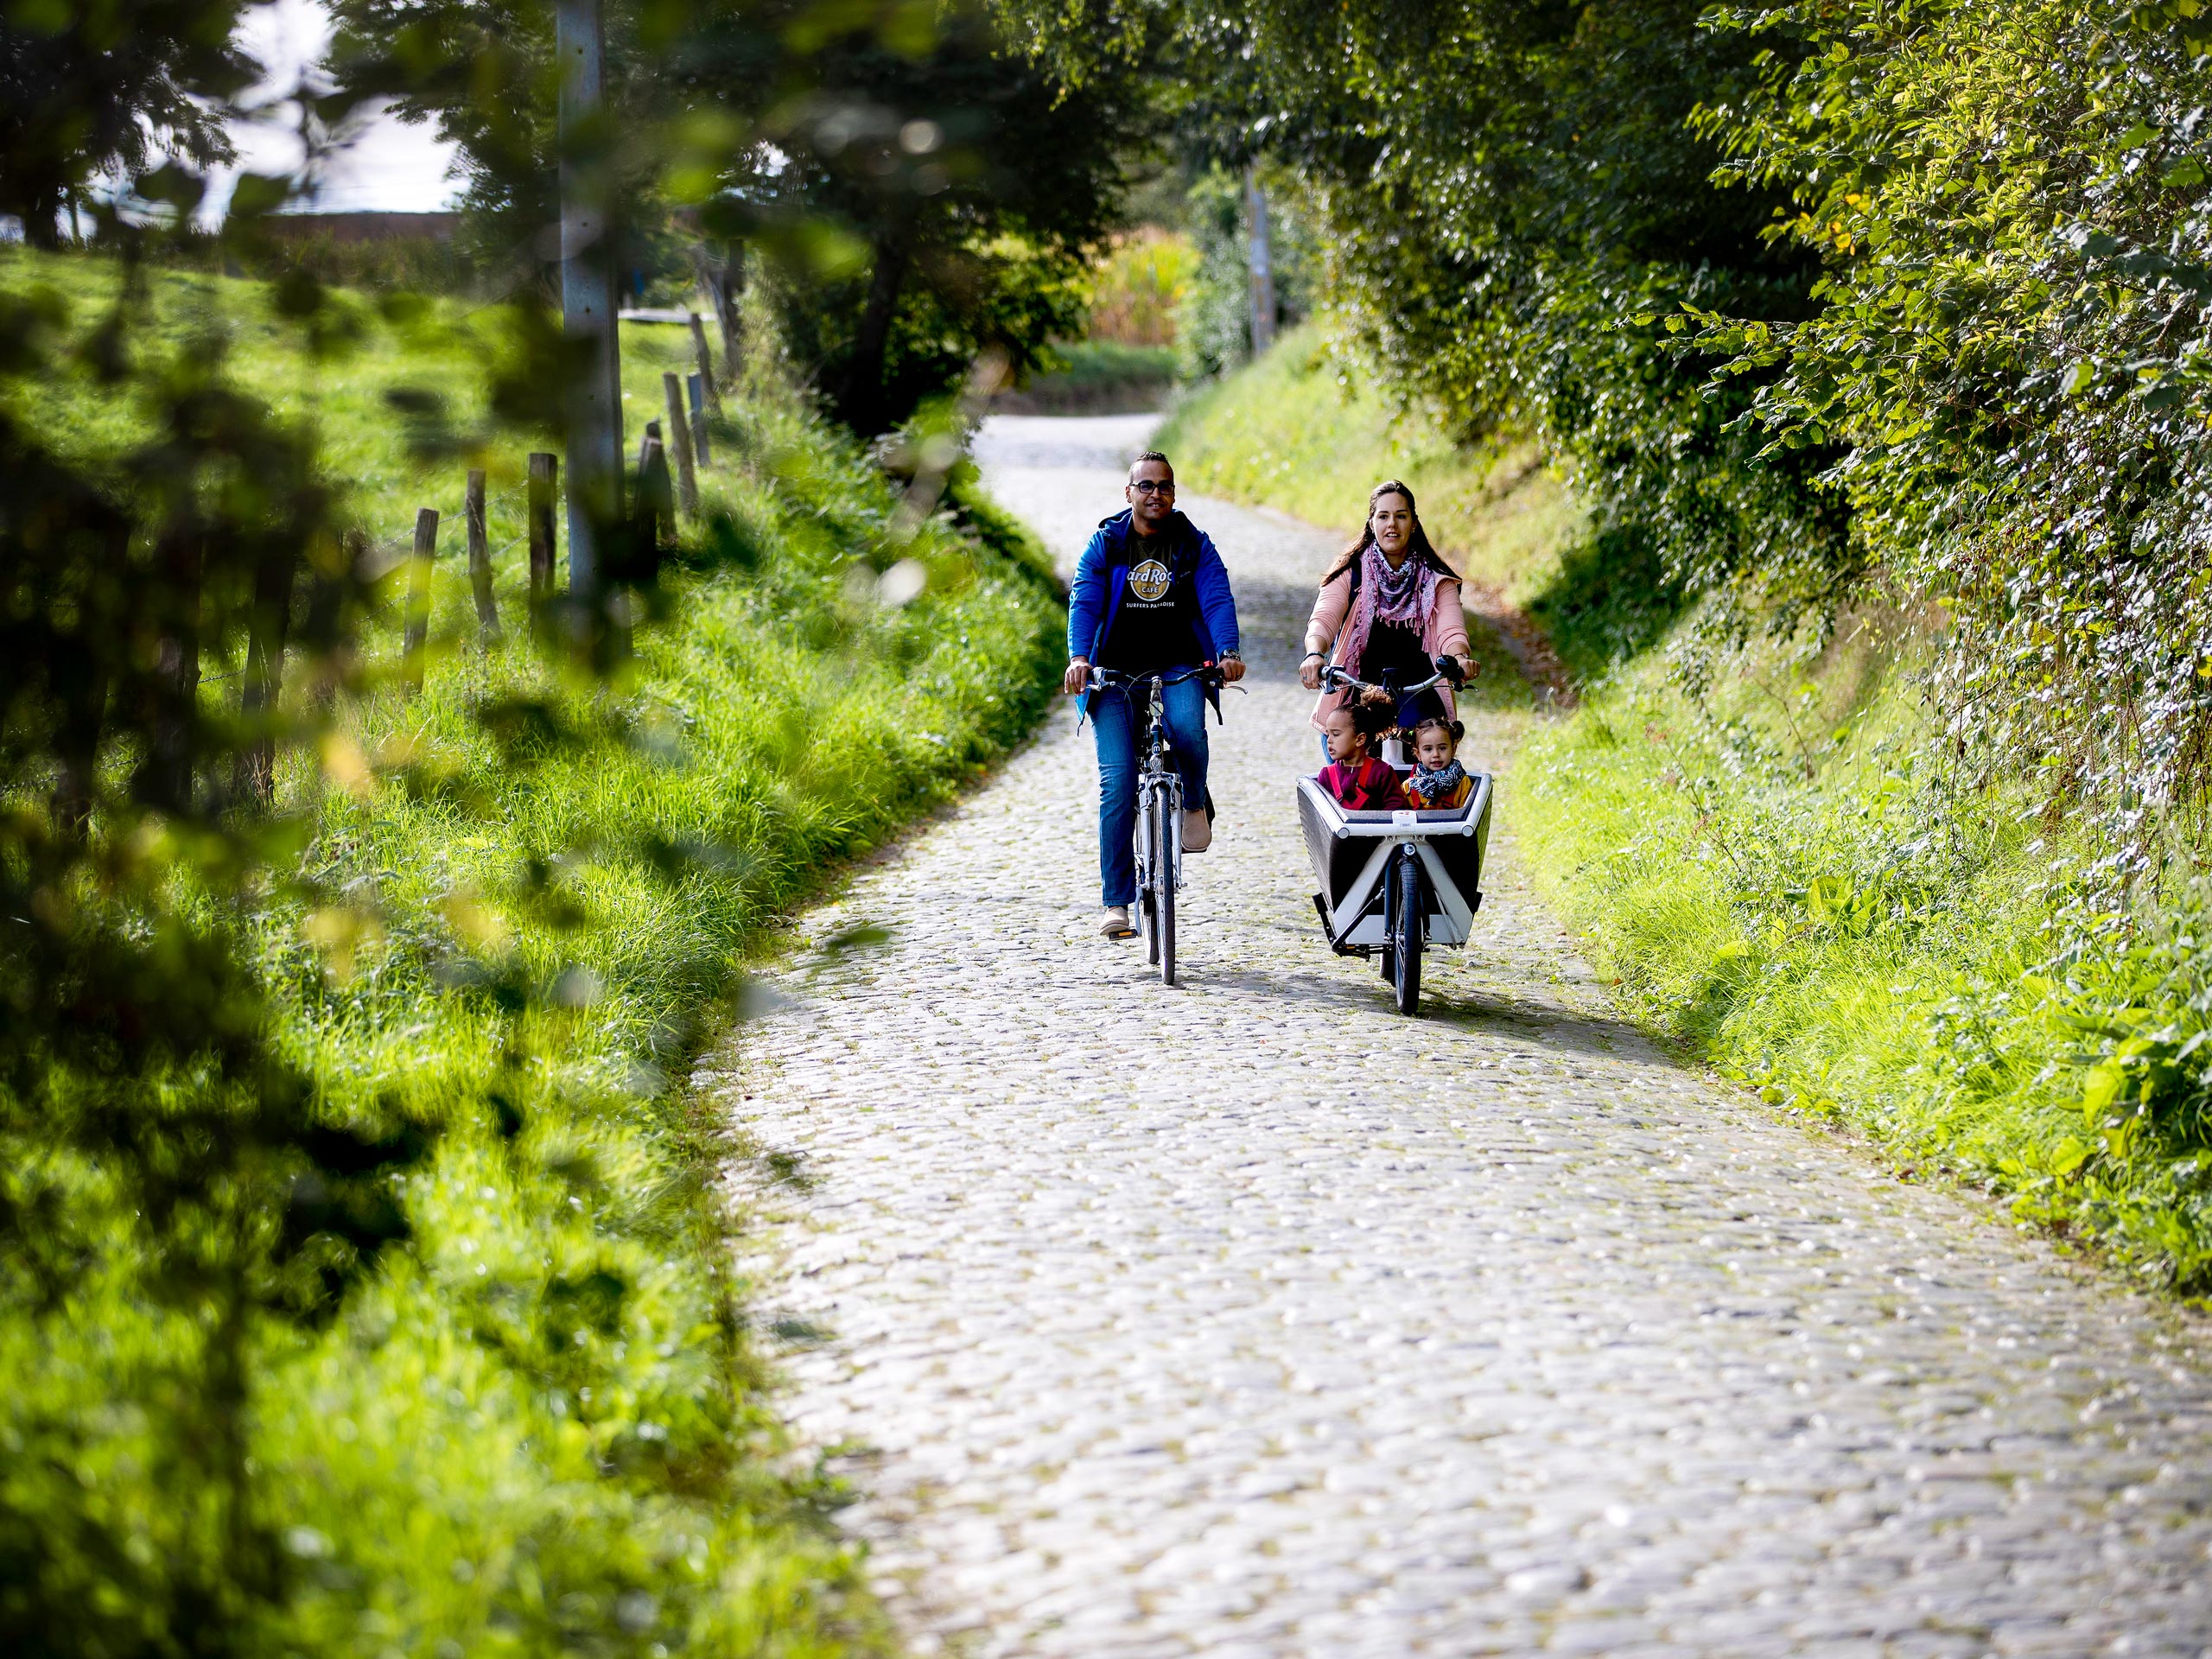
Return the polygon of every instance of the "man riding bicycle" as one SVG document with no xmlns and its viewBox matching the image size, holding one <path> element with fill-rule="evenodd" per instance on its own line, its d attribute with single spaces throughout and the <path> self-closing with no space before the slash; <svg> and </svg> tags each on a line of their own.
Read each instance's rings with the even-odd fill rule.
<svg viewBox="0 0 2212 1659">
<path fill-rule="evenodd" d="M 1205 790 L 1209 752 L 1204 719 L 1206 702 L 1218 697 L 1197 677 L 1173 678 L 1208 664 L 1218 664 L 1223 680 L 1233 683 L 1243 676 L 1236 610 L 1225 568 L 1211 541 L 1176 509 L 1173 470 L 1164 454 L 1149 450 L 1133 463 L 1125 491 L 1128 508 L 1103 521 L 1081 556 L 1069 598 L 1069 661 L 1063 684 L 1093 724 L 1100 776 L 1099 844 L 1103 911 L 1100 931 L 1111 938 L 1132 935 L 1128 911 L 1136 896 L 1132 837 L 1135 818 L 1141 711 L 1121 688 L 1090 691 L 1092 666 L 1130 675 L 1164 674 L 1163 718 L 1184 789 L 1183 849 L 1201 852 L 1211 843 L 1211 804 Z"/>
</svg>

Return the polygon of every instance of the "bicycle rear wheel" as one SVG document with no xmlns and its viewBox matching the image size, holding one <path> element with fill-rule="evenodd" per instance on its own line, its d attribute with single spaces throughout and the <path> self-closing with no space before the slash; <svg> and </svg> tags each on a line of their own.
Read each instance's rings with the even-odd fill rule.
<svg viewBox="0 0 2212 1659">
<path fill-rule="evenodd" d="M 1174 791 L 1163 785 L 1154 795 L 1154 907 L 1156 944 L 1154 957 L 1160 966 L 1163 982 L 1172 987 L 1175 982 L 1175 893 L 1181 816 Z"/>
</svg>

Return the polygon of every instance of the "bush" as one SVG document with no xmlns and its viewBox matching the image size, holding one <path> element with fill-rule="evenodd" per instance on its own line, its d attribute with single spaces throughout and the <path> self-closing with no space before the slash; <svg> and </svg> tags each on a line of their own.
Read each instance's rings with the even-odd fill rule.
<svg viewBox="0 0 2212 1659">
<path fill-rule="evenodd" d="M 1188 237 L 1153 226 L 1116 238 L 1103 258 L 1093 268 L 1090 312 L 1086 338 L 1089 341 L 1141 347 L 1160 347 L 1173 345 L 1176 314 L 1196 274 L 1199 257 Z"/>
<path fill-rule="evenodd" d="M 1815 314 L 1780 327 L 1703 315 L 1694 349 L 1733 353 L 1729 369 L 1761 383 L 1752 417 L 1777 457 L 1838 446 L 1849 455 L 1830 481 L 1854 506 L 1867 549 L 1916 593 L 1945 606 L 1952 624 L 1931 684 L 1945 712 L 1944 734 L 1993 778 L 2027 766 L 2056 810 L 2090 816 L 2091 891 L 2107 906 L 2157 893 L 2170 828 L 2201 845 L 2212 794 L 2212 723 L 2200 685 L 2212 638 L 2212 585 L 2208 585 L 2206 301 L 2212 294 L 2212 163 L 2198 105 L 2211 30 L 2196 5 L 2015 3 L 1983 0 L 1906 8 L 1849 1 L 1726 13 L 1726 28 L 1790 43 L 1748 98 L 1701 112 L 1700 125 L 1734 151 L 1727 178 L 1791 197 L 1777 232 L 1825 263 Z"/>
</svg>

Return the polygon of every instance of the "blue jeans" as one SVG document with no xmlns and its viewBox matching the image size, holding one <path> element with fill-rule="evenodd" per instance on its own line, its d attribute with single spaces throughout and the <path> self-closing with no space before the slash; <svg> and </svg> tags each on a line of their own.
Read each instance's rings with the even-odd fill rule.
<svg viewBox="0 0 2212 1659">
<path fill-rule="evenodd" d="M 1136 787 L 1147 719 L 1147 694 L 1118 688 L 1093 693 L 1088 710 L 1094 729 L 1099 773 L 1099 850 L 1103 906 L 1128 906 L 1136 899 L 1133 839 L 1136 810 Z M 1182 779 L 1185 810 L 1205 804 L 1208 758 L 1204 686 L 1194 677 L 1163 689 L 1163 717 L 1176 769 Z"/>
</svg>

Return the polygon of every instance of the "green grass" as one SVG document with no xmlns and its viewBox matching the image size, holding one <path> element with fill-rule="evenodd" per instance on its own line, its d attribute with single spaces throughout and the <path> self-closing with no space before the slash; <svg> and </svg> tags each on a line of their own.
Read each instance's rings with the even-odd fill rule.
<svg viewBox="0 0 2212 1659">
<path fill-rule="evenodd" d="M 2026 779 L 1955 776 L 1921 701 L 1913 630 L 1878 612 L 1848 620 L 1836 643 L 1808 660 L 1790 644 L 1760 643 L 1725 663 L 1705 696 L 1690 696 L 1671 672 L 1670 645 L 1688 626 L 1681 597 L 1632 531 L 1594 529 L 1526 457 L 1459 454 L 1330 363 L 1314 331 L 1300 330 L 1260 362 L 1182 404 L 1160 442 L 1192 485 L 1341 526 L 1356 525 L 1371 480 L 1395 473 L 1413 483 L 1434 539 L 1540 620 L 1586 696 L 1579 712 L 1533 724 L 1500 801 L 1545 897 L 1578 931 L 1626 1008 L 1681 1048 L 1754 1088 L 1774 1107 L 1864 1134 L 1900 1171 L 1961 1179 L 2003 1197 L 2019 1222 L 2088 1240 L 2151 1281 L 2198 1293 L 2212 1283 L 2212 1165 L 2204 1129 L 2212 1090 L 2190 1039 L 2212 1016 L 2207 896 L 2187 887 L 2088 944 L 2065 925 L 2070 894 L 2052 875 L 2066 839 Z"/>
<path fill-rule="evenodd" d="M 1033 377 L 1017 391 L 1001 399 L 1006 408 L 1028 412 L 1090 413 L 1136 412 L 1158 408 L 1166 397 L 1175 375 L 1174 346 L 1134 344 L 1113 340 L 1098 339 L 1055 344 L 1051 350 L 1057 365 L 1050 372 Z"/>
<path fill-rule="evenodd" d="M 459 559 L 441 558 L 427 690 L 350 704 L 318 754 L 288 757 L 278 793 L 313 829 L 300 868 L 329 899 L 273 899 L 251 922 L 283 1049 L 313 1077 L 319 1114 L 335 1125 L 428 1125 L 433 1148 L 399 1187 L 411 1228 L 322 1329 L 272 1325 L 256 1345 L 250 1408 L 253 1508 L 283 1542 L 285 1593 L 222 1613 L 240 1652 L 846 1655 L 887 1645 L 854 1557 L 820 1522 L 836 1494 L 789 1459 L 748 1322 L 715 1164 L 734 1151 L 683 1087 L 693 1056 L 723 1025 L 743 963 L 838 866 L 976 777 L 1029 728 L 1044 704 L 1064 620 L 1043 552 L 965 484 L 907 547 L 886 544 L 895 497 L 859 452 L 760 371 L 724 424 L 705 492 L 721 531 L 694 541 L 670 583 L 670 620 L 640 630 L 634 670 L 612 689 L 564 678 L 521 638 L 522 550 L 499 560 L 505 643 L 480 648 Z M 220 1530 L 177 1469 L 160 1363 L 197 1341 L 191 1319 L 132 1299 L 131 1264 L 118 1260 L 56 1307 L 0 1275 L 0 1509 L 50 1522 L 56 1541 L 33 1593 L 48 1608 L 82 1607 L 85 1653 L 206 1637 L 203 1593 L 231 1571 Z M 153 295 L 170 342 L 213 325 L 232 329 L 238 378 L 315 425 L 363 524 L 396 538 L 421 505 L 445 511 L 455 549 L 465 467 L 493 470 L 493 545 L 518 535 L 522 439 L 486 426 L 476 366 L 498 346 L 496 319 L 443 304 L 401 328 L 369 321 L 361 350 L 335 366 L 308 365 L 242 284 L 170 274 Z M 77 383 L 32 390 L 26 408 L 82 454 L 120 449 L 138 435 L 133 412 Z M 15 253 L 0 261 L 0 290 L 66 284 L 85 327 L 113 284 L 105 265 Z M 632 432 L 685 352 L 680 330 L 625 331 Z M 404 384 L 442 388 L 446 429 L 410 448 L 384 395 Z M 923 564 L 928 585 L 903 607 L 877 601 L 877 569 L 904 555 Z M 98 1171 L 70 1172 L 79 1202 L 97 1202 Z"/>
</svg>

